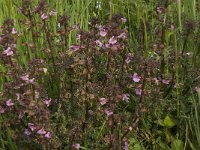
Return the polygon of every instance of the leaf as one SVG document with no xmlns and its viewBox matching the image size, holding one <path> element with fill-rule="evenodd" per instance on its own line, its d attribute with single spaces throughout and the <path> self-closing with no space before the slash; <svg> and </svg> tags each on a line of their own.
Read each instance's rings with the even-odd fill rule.
<svg viewBox="0 0 200 150">
<path fill-rule="evenodd" d="M 183 150 L 184 148 L 184 146 L 182 145 L 184 145 L 182 141 L 178 139 L 174 140 L 174 142 L 172 144 L 172 150 Z"/>
<path fill-rule="evenodd" d="M 164 123 L 164 126 L 167 127 L 171 128 L 176 125 L 175 121 L 173 120 L 168 116 L 166 116 L 163 123 Z"/>
</svg>

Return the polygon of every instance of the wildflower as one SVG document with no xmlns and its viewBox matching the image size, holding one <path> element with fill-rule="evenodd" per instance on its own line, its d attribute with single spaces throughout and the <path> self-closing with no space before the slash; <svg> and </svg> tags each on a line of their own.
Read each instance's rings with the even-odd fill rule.
<svg viewBox="0 0 200 150">
<path fill-rule="evenodd" d="M 31 135 L 31 131 L 29 129 L 25 129 L 24 134 L 28 135 L 27 136 Z"/>
<path fill-rule="evenodd" d="M 42 128 L 38 130 L 37 133 L 38 134 L 43 135 L 47 133 L 44 129 L 45 128 Z"/>
<path fill-rule="evenodd" d="M 165 8 L 163 7 L 157 7 L 157 13 L 161 14 L 165 12 Z"/>
<path fill-rule="evenodd" d="M 51 99 L 47 100 L 46 101 L 45 99 L 44 104 L 46 104 L 47 107 L 49 107 L 51 102 Z"/>
<path fill-rule="evenodd" d="M 118 43 L 117 42 L 116 38 L 113 36 L 109 39 L 108 43 L 113 45 L 114 44 Z"/>
<path fill-rule="evenodd" d="M 78 45 L 72 45 L 70 48 L 70 50 L 74 51 L 74 52 L 79 50 L 81 47 Z"/>
<path fill-rule="evenodd" d="M 49 13 L 50 16 L 56 16 L 57 14 L 58 13 L 54 10 L 51 10 Z"/>
<path fill-rule="evenodd" d="M 10 99 L 6 101 L 6 105 L 9 107 L 14 105 L 13 101 L 11 100 L 13 99 Z"/>
<path fill-rule="evenodd" d="M 98 46 L 102 48 L 103 47 L 103 43 L 99 40 L 96 40 L 95 42 L 97 45 Z"/>
<path fill-rule="evenodd" d="M 10 33 L 14 34 L 17 34 L 17 30 L 14 28 L 12 28 L 12 32 Z"/>
<path fill-rule="evenodd" d="M 22 80 L 32 84 L 34 84 L 35 78 L 29 79 L 29 75 L 24 75 L 20 77 Z"/>
<path fill-rule="evenodd" d="M 45 20 L 48 18 L 47 14 L 45 13 L 44 12 L 41 16 L 42 19 Z"/>
<path fill-rule="evenodd" d="M 106 109 L 104 110 L 106 114 L 108 117 L 112 115 L 113 115 L 113 111 Z"/>
<path fill-rule="evenodd" d="M 128 142 L 126 141 L 125 140 L 123 150 L 128 150 L 129 149 L 128 146 Z"/>
<path fill-rule="evenodd" d="M 119 38 L 125 39 L 126 37 L 126 33 L 125 32 L 121 33 L 118 37 Z"/>
<path fill-rule="evenodd" d="M 24 116 L 25 115 L 24 112 L 20 112 L 18 116 L 19 119 L 22 119 Z"/>
<path fill-rule="evenodd" d="M 77 35 L 76 39 L 79 40 L 80 40 L 81 36 L 82 35 L 78 34 Z"/>
<path fill-rule="evenodd" d="M 130 96 L 130 95 L 126 93 L 127 94 L 122 94 L 122 100 L 126 102 L 129 102 Z"/>
<path fill-rule="evenodd" d="M 132 80 L 135 82 L 139 82 L 141 77 L 136 73 L 134 73 L 132 77 Z"/>
<path fill-rule="evenodd" d="M 51 132 L 47 132 L 45 135 L 46 138 L 50 139 L 52 137 L 52 133 Z"/>
<path fill-rule="evenodd" d="M 101 105 L 104 105 L 109 101 L 105 98 L 100 98 L 99 101 Z"/>
<path fill-rule="evenodd" d="M 5 109 L 4 108 L 0 106 L 0 114 L 4 113 L 5 111 Z"/>
<path fill-rule="evenodd" d="M 28 126 L 31 131 L 37 130 L 36 129 L 37 127 L 32 123 L 28 123 Z"/>
<path fill-rule="evenodd" d="M 9 56 L 13 55 L 13 52 L 9 46 L 6 50 L 4 50 L 3 54 L 7 54 L 5 55 Z"/>
<path fill-rule="evenodd" d="M 102 28 L 100 28 L 100 33 L 99 31 L 100 36 L 105 37 L 107 34 L 108 33 L 107 30 L 106 30 Z"/>
<path fill-rule="evenodd" d="M 76 149 L 80 149 L 80 144 L 78 143 L 74 144 L 73 143 L 73 147 Z"/>
<path fill-rule="evenodd" d="M 125 61 L 128 65 L 131 61 L 130 57 L 127 57 L 125 60 Z"/>
<path fill-rule="evenodd" d="M 170 81 L 165 79 L 163 79 L 162 82 L 164 84 L 169 84 Z"/>
<path fill-rule="evenodd" d="M 125 18 L 121 18 L 121 21 L 124 23 L 128 22 L 127 21 L 127 19 Z"/>
<path fill-rule="evenodd" d="M 25 75 L 20 77 L 23 81 L 28 81 L 29 79 L 29 75 Z"/>
<path fill-rule="evenodd" d="M 133 57 L 134 56 L 130 53 L 129 52 L 126 58 L 125 61 L 128 65 L 130 63 Z"/>
<path fill-rule="evenodd" d="M 138 88 L 136 89 L 135 90 L 136 95 L 137 95 L 141 96 L 142 92 L 142 89 Z"/>
</svg>

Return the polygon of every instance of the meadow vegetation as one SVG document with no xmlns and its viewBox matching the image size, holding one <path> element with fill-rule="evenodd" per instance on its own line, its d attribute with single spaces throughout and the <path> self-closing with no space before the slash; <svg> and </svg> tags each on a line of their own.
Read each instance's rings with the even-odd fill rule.
<svg viewBox="0 0 200 150">
<path fill-rule="evenodd" d="M 0 0 L 0 150 L 69 150 L 73 149 L 94 150 L 104 150 L 109 149 L 118 150 L 200 150 L 200 144 L 200 24 L 200 1 L 194 0 L 70 0 Z"/>
</svg>

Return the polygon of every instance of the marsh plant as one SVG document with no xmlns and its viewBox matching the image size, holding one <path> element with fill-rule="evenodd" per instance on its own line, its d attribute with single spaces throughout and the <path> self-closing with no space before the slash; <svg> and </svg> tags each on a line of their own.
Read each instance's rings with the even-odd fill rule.
<svg viewBox="0 0 200 150">
<path fill-rule="evenodd" d="M 199 53 L 187 51 L 190 42 L 189 38 L 198 36 L 198 23 L 193 20 L 186 20 L 181 33 L 176 25 L 181 22 L 168 21 L 167 9 L 172 9 L 175 2 L 169 1 L 157 5 L 150 13 L 152 18 L 145 18 L 133 32 L 130 20 L 120 14 L 110 14 L 105 20 L 101 20 L 97 17 L 91 17 L 87 29 L 82 28 L 80 24 L 70 24 L 70 16 L 66 13 L 60 13 L 44 0 L 37 3 L 29 0 L 23 0 L 17 12 L 21 15 L 20 20 L 7 19 L 2 23 L 0 31 L 0 70 L 2 85 L 0 95 L 0 114 L 1 130 L 0 135 L 2 148 L 9 149 L 122 149 L 186 149 L 194 146 L 188 137 L 193 132 L 188 129 L 188 123 L 192 126 L 185 116 L 192 116 L 194 124 L 198 124 L 198 117 L 190 115 L 194 111 L 185 107 L 192 107 L 192 101 L 183 101 L 193 95 L 193 99 L 197 98 L 200 71 L 198 57 Z M 195 111 L 198 115 L 198 108 L 196 103 Z M 181 41 L 181 46 L 177 45 L 177 40 Z M 138 38 L 131 39 L 137 34 Z M 178 39 L 175 34 L 180 35 Z M 72 37 L 74 43 L 70 42 Z M 194 130 L 196 134 L 199 130 Z M 133 41 L 137 43 L 132 45 Z"/>
</svg>

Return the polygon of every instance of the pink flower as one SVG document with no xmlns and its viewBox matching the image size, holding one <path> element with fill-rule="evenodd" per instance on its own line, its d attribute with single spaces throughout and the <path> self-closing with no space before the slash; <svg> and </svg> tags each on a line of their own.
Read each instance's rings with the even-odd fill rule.
<svg viewBox="0 0 200 150">
<path fill-rule="evenodd" d="M 132 77 L 132 80 L 135 82 L 139 82 L 141 77 L 136 73 L 134 73 Z"/>
<path fill-rule="evenodd" d="M 48 18 L 47 14 L 45 13 L 44 12 L 41 16 L 42 19 L 45 20 Z"/>
<path fill-rule="evenodd" d="M 42 128 L 38 130 L 37 133 L 38 134 L 43 135 L 47 133 L 44 129 L 45 128 Z"/>
<path fill-rule="evenodd" d="M 20 77 L 23 81 L 28 81 L 29 79 L 29 75 L 25 75 Z"/>
<path fill-rule="evenodd" d="M 3 54 L 7 55 L 8 56 L 14 55 L 13 54 L 13 52 L 9 46 L 6 50 L 4 50 Z"/>
<path fill-rule="evenodd" d="M 56 16 L 57 14 L 58 13 L 54 10 L 53 10 L 49 12 L 49 15 L 52 16 Z"/>
<path fill-rule="evenodd" d="M 46 138 L 50 139 L 52 137 L 52 133 L 51 132 L 47 132 L 45 135 Z"/>
<path fill-rule="evenodd" d="M 129 102 L 130 96 L 130 95 L 126 93 L 127 94 L 122 94 L 122 100 L 126 102 Z"/>
<path fill-rule="evenodd" d="M 29 129 L 25 129 L 24 134 L 28 135 L 27 136 L 31 135 L 31 131 Z"/>
<path fill-rule="evenodd" d="M 74 144 L 73 143 L 73 147 L 76 149 L 80 149 L 80 144 L 78 143 Z"/>
<path fill-rule="evenodd" d="M 100 36 L 105 37 L 107 35 L 108 31 L 102 28 L 100 28 L 100 33 L 99 31 Z"/>
<path fill-rule="evenodd" d="M 104 110 L 106 114 L 108 117 L 112 115 L 113 115 L 113 111 L 109 110 L 110 109 L 106 109 Z"/>
<path fill-rule="evenodd" d="M 127 19 L 125 18 L 121 18 L 121 21 L 124 23 L 128 22 L 127 21 Z"/>
<path fill-rule="evenodd" d="M 6 101 L 6 105 L 9 107 L 14 105 L 13 101 L 11 100 L 13 99 L 10 99 Z"/>
<path fill-rule="evenodd" d="M 10 33 L 14 34 L 17 34 L 17 30 L 14 28 L 12 28 L 12 32 Z"/>
<path fill-rule="evenodd" d="M 164 84 L 169 84 L 170 81 L 165 79 L 163 79 L 162 82 Z"/>
<path fill-rule="evenodd" d="M 103 47 L 103 43 L 99 40 L 96 40 L 95 42 L 97 45 L 98 46 L 102 48 Z"/>
<path fill-rule="evenodd" d="M 20 95 L 21 94 L 17 93 L 16 92 L 17 100 L 20 100 Z"/>
<path fill-rule="evenodd" d="M 109 101 L 105 98 L 100 98 L 99 101 L 101 105 L 104 105 Z"/>
<path fill-rule="evenodd" d="M 126 33 L 125 32 L 121 33 L 118 37 L 119 38 L 125 39 L 126 37 Z"/>
<path fill-rule="evenodd" d="M 4 113 L 5 111 L 5 109 L 4 108 L 0 106 L 0 114 Z"/>
<path fill-rule="evenodd" d="M 51 99 L 47 100 L 46 101 L 45 99 L 44 104 L 48 105 L 46 106 L 49 107 L 51 102 Z"/>
<path fill-rule="evenodd" d="M 128 146 L 128 142 L 126 141 L 125 140 L 123 150 L 129 150 Z"/>
<path fill-rule="evenodd" d="M 137 95 L 141 96 L 142 92 L 142 89 L 138 88 L 136 89 L 135 90 L 136 95 Z"/>
<path fill-rule="evenodd" d="M 116 38 L 113 36 L 109 39 L 108 43 L 113 45 L 114 44 L 118 43 L 117 42 Z"/>
<path fill-rule="evenodd" d="M 22 80 L 32 84 L 34 84 L 35 78 L 29 79 L 29 75 L 25 75 L 20 77 Z"/>
<path fill-rule="evenodd" d="M 72 45 L 70 48 L 70 50 L 74 51 L 74 52 L 79 50 L 81 47 L 82 46 L 76 45 Z"/>
<path fill-rule="evenodd" d="M 28 123 L 28 126 L 31 131 L 33 131 L 37 129 L 37 127 L 32 123 Z"/>
<path fill-rule="evenodd" d="M 76 39 L 79 40 L 80 40 L 81 36 L 82 35 L 78 34 L 77 35 Z"/>
</svg>

